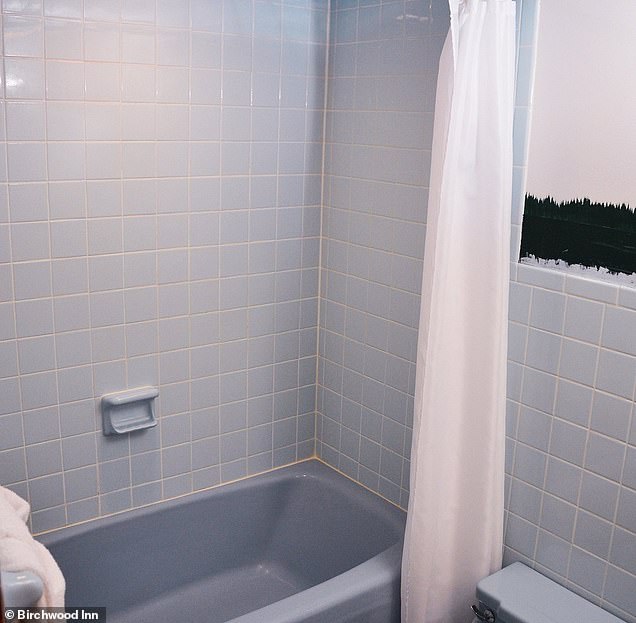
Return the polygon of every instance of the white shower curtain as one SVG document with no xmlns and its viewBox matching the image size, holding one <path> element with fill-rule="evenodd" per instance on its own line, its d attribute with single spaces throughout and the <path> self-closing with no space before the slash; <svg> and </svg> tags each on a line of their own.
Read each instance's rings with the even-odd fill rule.
<svg viewBox="0 0 636 623">
<path fill-rule="evenodd" d="M 515 5 L 512 0 L 450 0 L 451 28 L 441 59 L 438 81 L 417 362 L 413 443 L 411 455 L 410 495 L 402 574 L 402 623 L 460 623 L 470 621 L 476 581 L 501 567 L 503 534 L 504 437 L 507 327 L 512 171 L 512 130 L 514 97 Z"/>
</svg>

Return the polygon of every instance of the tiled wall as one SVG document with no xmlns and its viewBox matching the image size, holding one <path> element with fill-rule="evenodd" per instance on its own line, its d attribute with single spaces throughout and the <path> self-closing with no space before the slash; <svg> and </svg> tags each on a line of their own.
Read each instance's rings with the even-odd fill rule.
<svg viewBox="0 0 636 623">
<path fill-rule="evenodd" d="M 636 292 L 631 288 L 591 281 L 520 264 L 511 293 L 508 390 L 509 400 L 507 466 L 508 479 L 507 560 L 521 559 L 609 609 L 630 621 L 636 621 L 636 422 L 634 400 L 636 377 Z"/>
<path fill-rule="evenodd" d="M 636 419 L 634 402 L 636 387 L 636 291 L 632 288 L 599 282 L 521 264 L 513 269 L 510 311 L 508 396 L 506 563 L 520 559 L 631 623 L 636 622 Z M 525 0 L 520 41 L 515 136 L 515 197 L 513 207 L 513 254 L 518 254 L 531 99 L 530 88 L 538 0 Z"/>
<path fill-rule="evenodd" d="M 327 21 L 327 0 L 4 0 L 2 18 L 4 41 L 0 161 L 0 480 L 31 501 L 35 532 L 198 489 L 313 455 L 323 116 Z M 104 393 L 147 384 L 160 386 L 158 428 L 124 437 L 103 437 L 95 401 Z"/>
<path fill-rule="evenodd" d="M 323 459 L 404 507 L 407 502 L 419 298 L 437 62 L 448 24 L 446 0 L 332 0 L 324 176 L 322 166 L 327 8 L 326 0 L 189 0 L 3 0 L 4 70 L 0 148 L 0 481 L 31 500 L 36 532 L 201 488 L 313 454 L 316 353 L 319 352 L 316 449 Z M 636 621 L 636 417 L 633 410 L 636 375 L 636 299 L 632 290 L 521 266 L 513 270 L 510 334 L 506 561 L 521 559 L 632 622 Z M 518 250 L 531 97 L 530 88 L 537 0 L 517 0 L 523 17 L 519 40 L 512 249 Z M 104 393 L 142 384 L 160 385 L 158 428 L 118 439 L 102 437 L 95 400 Z M 321 294 L 319 346 L 316 342 L 319 269 Z M 319 245 L 323 180 L 322 250 Z"/>
<path fill-rule="evenodd" d="M 410 452 L 419 302 L 437 69 L 439 57 L 448 26 L 447 1 L 350 2 L 341 0 L 333 5 L 331 18 L 323 229 L 319 352 L 317 452 L 323 459 L 388 498 L 405 506 L 408 499 L 408 459 Z"/>
</svg>

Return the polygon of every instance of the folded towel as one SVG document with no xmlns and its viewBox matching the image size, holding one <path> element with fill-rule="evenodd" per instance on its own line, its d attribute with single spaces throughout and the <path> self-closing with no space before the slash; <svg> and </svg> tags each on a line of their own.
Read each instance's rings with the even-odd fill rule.
<svg viewBox="0 0 636 623">
<path fill-rule="evenodd" d="M 46 548 L 40 543 L 34 540 L 30 533 L 26 524 L 29 512 L 29 504 L 13 492 L 0 486 L 0 568 L 4 571 L 29 571 L 36 574 L 42 579 L 44 591 L 36 606 L 43 607 L 64 606 L 65 580 L 56 562 Z"/>
<path fill-rule="evenodd" d="M 25 523 L 27 522 L 30 510 L 29 503 L 25 500 L 9 489 L 0 486 L 0 496 L 3 496 L 6 501 L 16 513 L 21 520 Z"/>
</svg>

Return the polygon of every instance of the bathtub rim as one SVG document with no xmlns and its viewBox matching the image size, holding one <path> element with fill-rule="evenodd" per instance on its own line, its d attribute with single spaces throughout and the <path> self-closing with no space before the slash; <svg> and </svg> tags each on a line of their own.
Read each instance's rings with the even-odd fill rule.
<svg viewBox="0 0 636 623">
<path fill-rule="evenodd" d="M 399 592 L 403 538 L 398 542 L 367 560 L 325 581 L 263 607 L 230 620 L 225 623 L 261 623 L 265 621 L 276 621 L 276 623 L 296 623 L 309 617 L 314 617 L 321 620 L 333 610 L 346 607 L 347 603 L 354 603 L 363 597 L 376 595 L 376 591 L 391 586 Z M 325 605 L 329 605 L 329 609 L 325 610 Z"/>
<path fill-rule="evenodd" d="M 126 520 L 151 514 L 155 508 L 160 506 L 166 509 L 176 508 L 212 495 L 218 490 L 239 491 L 250 488 L 261 480 L 281 481 L 287 478 L 314 477 L 319 479 L 328 480 L 330 475 L 336 474 L 344 479 L 343 486 L 359 488 L 388 504 L 392 509 L 377 509 L 393 529 L 400 530 L 400 524 L 405 522 L 407 511 L 395 503 L 327 463 L 318 457 L 310 457 L 300 461 L 280 466 L 231 481 L 225 482 L 170 498 L 159 500 L 140 506 L 130 508 L 45 531 L 33 534 L 34 538 L 47 547 L 51 543 L 84 534 L 102 525 L 116 525 Z M 395 510 L 402 515 L 401 520 L 396 517 Z M 300 472 L 294 475 L 288 475 L 288 472 Z M 306 471 L 318 473 L 303 473 Z M 402 524 L 401 531 L 405 530 Z"/>
</svg>

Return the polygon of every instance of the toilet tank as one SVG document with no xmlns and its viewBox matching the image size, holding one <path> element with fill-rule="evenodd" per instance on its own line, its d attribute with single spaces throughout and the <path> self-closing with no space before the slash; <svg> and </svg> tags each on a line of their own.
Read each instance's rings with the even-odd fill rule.
<svg viewBox="0 0 636 623">
<path fill-rule="evenodd" d="M 476 593 L 482 612 L 488 609 L 495 615 L 495 623 L 622 623 L 622 620 L 595 605 L 521 563 L 517 562 L 478 582 Z"/>
</svg>

